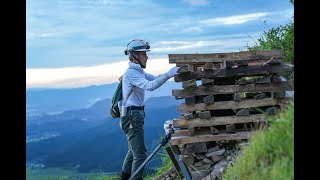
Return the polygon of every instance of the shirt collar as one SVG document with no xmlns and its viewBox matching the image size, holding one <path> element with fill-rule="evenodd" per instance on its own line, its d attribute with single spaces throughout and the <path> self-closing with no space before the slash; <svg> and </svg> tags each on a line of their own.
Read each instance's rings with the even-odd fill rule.
<svg viewBox="0 0 320 180">
<path fill-rule="evenodd" d="M 129 68 L 137 69 L 138 70 L 142 70 L 142 69 L 140 65 L 141 64 L 137 64 L 130 61 L 129 64 Z"/>
</svg>

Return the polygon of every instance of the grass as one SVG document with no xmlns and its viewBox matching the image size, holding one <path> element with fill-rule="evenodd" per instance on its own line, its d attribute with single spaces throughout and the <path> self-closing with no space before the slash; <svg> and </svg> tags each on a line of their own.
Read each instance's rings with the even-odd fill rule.
<svg viewBox="0 0 320 180">
<path fill-rule="evenodd" d="M 33 169 L 27 168 L 26 170 L 27 174 L 26 176 L 26 180 L 120 180 L 119 176 L 110 176 L 106 173 L 101 172 L 95 173 L 76 173 L 76 171 L 59 168 L 51 168 L 37 169 Z"/>
<path fill-rule="evenodd" d="M 158 169 L 156 173 L 154 174 L 150 174 L 148 175 L 143 179 L 148 180 L 152 180 L 156 177 L 160 175 L 170 169 L 173 165 L 173 164 L 167 153 L 164 153 L 158 152 L 159 156 L 160 155 L 162 162 L 162 167 Z M 165 148 L 164 146 L 163 148 Z"/>
<path fill-rule="evenodd" d="M 251 179 L 268 180 L 282 180 L 294 179 L 294 103 L 292 102 L 284 111 L 280 112 L 273 118 L 268 118 L 270 124 L 270 128 L 263 131 L 259 131 L 253 135 L 249 146 L 243 150 L 242 156 L 237 159 L 234 166 L 228 166 L 223 177 L 224 180 L 246 179 L 251 180 Z"/>
</svg>

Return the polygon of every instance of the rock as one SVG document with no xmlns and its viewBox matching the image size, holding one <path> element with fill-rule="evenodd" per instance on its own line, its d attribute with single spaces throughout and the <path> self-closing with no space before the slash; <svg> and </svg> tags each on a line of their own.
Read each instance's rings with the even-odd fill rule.
<svg viewBox="0 0 320 180">
<path fill-rule="evenodd" d="M 236 116 L 249 116 L 250 114 L 250 109 L 249 108 L 245 108 L 240 110 L 236 113 Z"/>
<path fill-rule="evenodd" d="M 207 164 L 213 164 L 213 163 L 210 159 L 206 158 L 205 157 L 202 161 Z"/>
<path fill-rule="evenodd" d="M 202 160 L 197 162 L 194 164 L 194 167 L 199 167 L 204 165 L 205 164 Z"/>
<path fill-rule="evenodd" d="M 201 153 L 193 153 L 191 154 L 199 160 L 201 160 L 205 158 L 205 155 Z"/>
<path fill-rule="evenodd" d="M 188 155 L 184 155 L 180 154 L 179 157 L 179 161 L 181 161 L 188 165 L 193 165 L 195 162 L 195 158 L 192 156 Z"/>
<path fill-rule="evenodd" d="M 198 153 L 207 152 L 207 147 L 205 142 L 198 142 L 196 143 L 190 143 L 186 145 L 187 151 L 191 153 L 191 154 L 194 153 Z"/>
<path fill-rule="evenodd" d="M 201 166 L 196 166 L 198 167 L 194 166 L 193 168 L 197 171 L 204 170 L 209 170 L 210 173 L 210 170 L 211 164 L 205 164 Z"/>
<path fill-rule="evenodd" d="M 211 95 L 203 97 L 203 103 L 209 104 L 214 103 L 214 99 L 213 95 Z"/>
<path fill-rule="evenodd" d="M 223 154 L 225 151 L 225 149 L 223 148 L 221 149 L 220 150 L 208 153 L 205 154 L 206 157 L 209 157 L 219 155 L 223 155 Z"/>
<path fill-rule="evenodd" d="M 197 81 L 193 79 L 193 80 L 184 81 L 182 82 L 182 86 L 183 88 L 196 87 L 197 86 L 196 82 Z"/>
<path fill-rule="evenodd" d="M 220 167 L 226 167 L 228 165 L 228 161 L 226 160 L 222 160 L 220 161 L 214 165 L 214 169 L 220 169 Z"/>
<path fill-rule="evenodd" d="M 224 159 L 224 156 L 222 155 L 215 155 L 211 157 L 211 158 L 214 163 Z"/>
<path fill-rule="evenodd" d="M 214 151 L 218 151 L 219 150 L 219 146 L 217 144 L 216 146 L 208 149 L 207 153 L 214 152 Z"/>
<path fill-rule="evenodd" d="M 211 114 L 210 111 L 204 111 L 199 113 L 199 118 L 202 119 L 210 119 L 211 118 Z"/>
<path fill-rule="evenodd" d="M 204 169 L 206 170 L 200 170 L 191 172 L 192 178 L 192 180 L 200 180 L 208 175 L 206 174 L 209 174 L 210 170 L 208 169 Z"/>
<path fill-rule="evenodd" d="M 226 125 L 226 132 L 229 133 L 235 133 L 236 131 L 236 129 L 235 124 L 229 124 L 231 125 Z"/>
</svg>

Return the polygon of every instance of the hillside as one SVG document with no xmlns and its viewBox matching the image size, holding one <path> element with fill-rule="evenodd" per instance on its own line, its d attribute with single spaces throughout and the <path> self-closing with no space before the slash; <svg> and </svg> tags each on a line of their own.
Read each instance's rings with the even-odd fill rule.
<svg viewBox="0 0 320 180">
<path fill-rule="evenodd" d="M 102 117 L 103 113 L 108 114 L 104 108 L 110 105 L 110 100 L 106 99 L 98 102 L 87 109 L 71 111 L 67 111 L 61 114 L 43 117 L 32 121 L 37 122 L 50 119 L 50 121 L 37 124 L 30 123 L 27 127 L 27 134 L 51 132 L 59 132 L 60 136 L 55 137 L 39 141 L 28 143 L 26 148 L 27 162 L 33 162 L 42 163 L 47 167 L 78 167 L 79 172 L 89 172 L 101 169 L 107 172 L 119 171 L 122 164 L 122 160 L 126 153 L 127 147 L 126 139 L 119 126 L 119 120 L 109 117 Z M 174 109 L 180 101 L 176 101 L 174 97 L 169 96 L 165 97 L 151 98 L 146 101 L 145 136 L 146 145 L 149 152 L 156 146 L 160 139 L 164 134 L 163 125 L 166 120 L 180 115 Z M 159 158 L 150 164 L 150 167 L 160 165 Z M 82 120 L 85 114 L 88 118 L 87 122 Z M 101 112 L 100 116 L 97 112 Z"/>
</svg>

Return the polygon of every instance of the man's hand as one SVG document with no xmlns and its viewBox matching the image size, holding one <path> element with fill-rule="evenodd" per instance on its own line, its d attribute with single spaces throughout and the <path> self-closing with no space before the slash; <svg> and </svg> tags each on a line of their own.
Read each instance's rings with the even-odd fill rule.
<svg viewBox="0 0 320 180">
<path fill-rule="evenodd" d="M 171 68 L 167 73 L 164 73 L 169 77 L 171 78 L 172 77 L 177 74 L 180 74 L 178 73 L 177 72 L 179 68 L 180 67 L 175 67 Z"/>
</svg>

